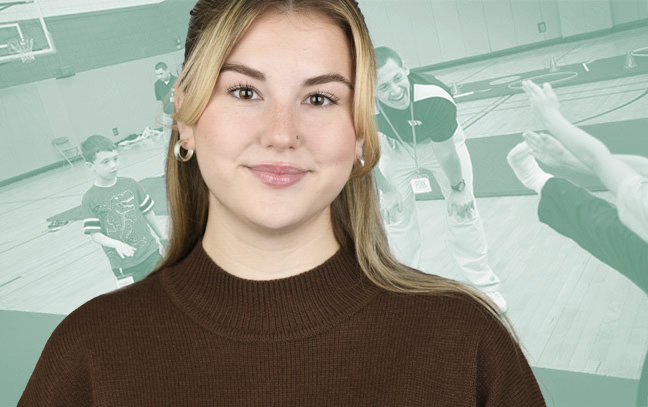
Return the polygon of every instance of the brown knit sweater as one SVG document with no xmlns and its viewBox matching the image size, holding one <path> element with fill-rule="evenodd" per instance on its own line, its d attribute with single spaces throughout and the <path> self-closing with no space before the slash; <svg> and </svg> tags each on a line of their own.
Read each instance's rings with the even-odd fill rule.
<svg viewBox="0 0 648 407">
<path fill-rule="evenodd" d="M 218 268 L 199 245 L 185 260 L 138 283 L 91 300 L 68 316 L 51 335 L 18 406 L 403 406 L 544 406 L 544 400 L 529 365 L 508 333 L 469 298 L 395 294 L 380 289 L 366 279 L 353 255 L 342 250 L 317 268 L 294 277 L 269 281 L 242 280 Z"/>
</svg>

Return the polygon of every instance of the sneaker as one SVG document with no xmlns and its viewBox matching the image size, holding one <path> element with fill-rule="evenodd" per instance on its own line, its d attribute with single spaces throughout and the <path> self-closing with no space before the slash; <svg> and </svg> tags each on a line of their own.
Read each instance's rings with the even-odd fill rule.
<svg viewBox="0 0 648 407">
<path fill-rule="evenodd" d="M 532 151 L 526 142 L 521 142 L 514 147 L 507 155 L 507 160 L 514 173 L 520 182 L 526 187 L 540 193 L 544 185 L 551 176 L 545 172 L 540 168 L 532 154 Z"/>
<path fill-rule="evenodd" d="M 502 294 L 498 291 L 486 291 L 488 292 L 483 292 L 496 306 L 499 310 L 501 315 L 508 311 L 507 303 Z"/>
<path fill-rule="evenodd" d="M 48 232 L 53 232 L 57 231 L 61 229 L 65 226 L 70 223 L 69 221 L 65 221 L 53 220 L 55 221 L 51 221 L 48 225 Z"/>
</svg>

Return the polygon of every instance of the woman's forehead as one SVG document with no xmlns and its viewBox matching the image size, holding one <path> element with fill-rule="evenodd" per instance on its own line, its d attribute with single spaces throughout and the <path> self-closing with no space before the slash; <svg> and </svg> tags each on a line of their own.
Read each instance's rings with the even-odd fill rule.
<svg viewBox="0 0 648 407">
<path fill-rule="evenodd" d="M 340 69 L 349 70 L 352 65 L 352 55 L 348 41 L 342 29 L 328 17 L 320 13 L 306 12 L 277 12 L 269 11 L 257 17 L 234 47 L 225 62 L 229 63 L 234 61 L 256 63 L 256 68 L 263 68 L 264 64 L 285 65 L 298 64 L 305 68 L 311 65 L 326 65 Z"/>
</svg>

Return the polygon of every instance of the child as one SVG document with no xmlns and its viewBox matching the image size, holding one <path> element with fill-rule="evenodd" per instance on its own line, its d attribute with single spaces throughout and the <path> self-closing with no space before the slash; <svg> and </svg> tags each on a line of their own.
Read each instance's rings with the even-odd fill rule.
<svg viewBox="0 0 648 407">
<path fill-rule="evenodd" d="M 541 87 L 530 81 L 524 81 L 523 88 L 530 100 L 532 107 L 556 140 L 530 132 L 525 133 L 526 141 L 517 145 L 509 152 L 507 159 L 517 177 L 525 186 L 538 192 L 541 197 L 538 210 L 540 220 L 563 235 L 570 238 L 596 257 L 624 275 L 648 294 L 648 275 L 646 268 L 648 261 L 648 178 L 646 172 L 648 161 L 645 157 L 612 155 L 604 144 L 568 121 L 559 111 L 559 100 L 549 84 L 545 84 Z M 544 172 L 537 164 L 533 156 L 533 146 L 552 143 L 551 150 L 570 161 L 574 162 L 586 172 L 596 175 L 602 183 L 616 198 L 616 207 L 566 180 L 554 177 Z M 648 353 L 644 360 L 637 393 L 636 406 L 645 406 L 648 399 Z"/>
<path fill-rule="evenodd" d="M 648 259 L 648 179 L 632 167 L 632 163 L 644 162 L 642 167 L 646 167 L 645 158 L 634 156 L 628 159 L 612 155 L 604 144 L 572 124 L 560 112 L 558 99 L 548 83 L 541 87 L 530 81 L 524 81 L 523 86 L 534 110 L 555 138 L 552 150 L 559 155 L 577 163 L 584 170 L 597 176 L 600 180 L 616 197 L 616 206 L 563 179 L 554 177 L 541 169 L 534 158 L 532 146 L 549 140 L 551 136 L 544 136 L 531 132 L 524 132 L 525 142 L 520 143 L 509 152 L 507 159 L 515 174 L 522 184 L 540 194 L 538 213 L 540 221 L 573 240 L 590 253 L 628 278 L 644 291 L 648 293 L 648 275 L 645 270 Z"/>
<path fill-rule="evenodd" d="M 161 242 L 163 233 L 157 224 L 152 210 L 154 202 L 135 180 L 116 176 L 119 162 L 116 147 L 108 138 L 100 135 L 92 135 L 81 144 L 81 149 L 87 165 L 96 175 L 94 184 L 83 196 L 82 205 L 84 216 L 83 226 L 85 234 L 89 234 L 93 240 L 101 245 L 108 257 L 119 287 L 141 280 L 161 261 L 161 248 L 148 226 L 156 233 Z"/>
</svg>

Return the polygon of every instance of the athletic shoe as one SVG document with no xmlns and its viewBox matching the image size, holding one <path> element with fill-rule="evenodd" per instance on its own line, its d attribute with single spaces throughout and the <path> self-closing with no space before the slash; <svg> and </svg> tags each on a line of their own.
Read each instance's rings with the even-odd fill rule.
<svg viewBox="0 0 648 407">
<path fill-rule="evenodd" d="M 552 176 L 541 169 L 532 155 L 532 151 L 526 142 L 523 142 L 516 145 L 507 155 L 507 160 L 516 176 L 522 184 L 528 188 L 540 193 L 546 181 L 552 177 Z"/>
<path fill-rule="evenodd" d="M 508 310 L 507 303 L 502 294 L 498 291 L 487 291 L 483 293 L 496 305 L 500 312 L 500 314 L 505 314 Z"/>
<path fill-rule="evenodd" d="M 70 223 L 69 221 L 65 221 L 53 220 L 48 226 L 48 232 L 54 232 L 59 230 L 63 227 Z"/>
</svg>

